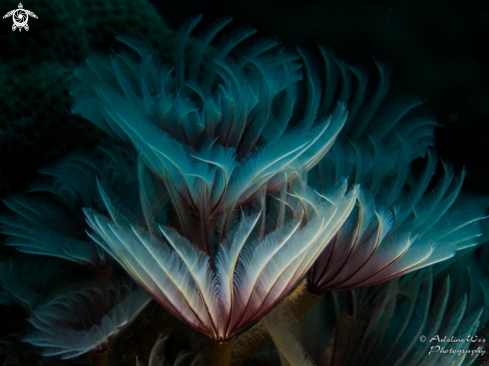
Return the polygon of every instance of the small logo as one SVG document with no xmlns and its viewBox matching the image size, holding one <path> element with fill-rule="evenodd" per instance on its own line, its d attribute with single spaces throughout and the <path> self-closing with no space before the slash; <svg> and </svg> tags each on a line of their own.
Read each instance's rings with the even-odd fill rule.
<svg viewBox="0 0 489 366">
<path fill-rule="evenodd" d="M 22 3 L 19 3 L 18 8 L 9 12 L 3 16 L 3 19 L 12 16 L 14 25 L 13 23 L 12 30 L 14 31 L 18 28 L 20 33 L 22 29 L 23 28 L 27 31 L 29 30 L 28 21 L 29 16 L 30 16 L 37 19 L 37 15 L 32 12 L 28 10 L 24 9 Z"/>
</svg>

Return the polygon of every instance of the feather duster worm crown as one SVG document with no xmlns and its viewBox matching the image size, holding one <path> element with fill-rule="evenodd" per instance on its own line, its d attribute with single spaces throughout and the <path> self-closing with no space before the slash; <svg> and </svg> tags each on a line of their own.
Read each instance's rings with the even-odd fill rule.
<svg viewBox="0 0 489 366">
<path fill-rule="evenodd" d="M 455 174 L 451 164 L 442 162 L 442 176 L 435 186 L 432 181 L 437 167 L 437 154 L 430 148 L 434 142 L 434 128 L 437 124 L 432 118 L 409 113 L 422 102 L 419 98 L 408 96 L 381 104 L 386 94 L 389 82 L 387 68 L 376 61 L 379 72 L 380 82 L 371 99 L 366 101 L 367 76 L 361 69 L 338 60 L 331 52 L 323 53 L 328 79 L 325 94 L 336 86 L 349 105 L 349 117 L 336 142 L 328 154 L 309 172 L 308 183 L 319 192 L 339 183 L 343 177 L 347 177 L 350 184 L 360 184 L 362 188 L 357 207 L 308 273 L 307 284 L 308 290 L 314 294 L 371 286 L 450 258 L 459 251 L 476 246 L 480 232 L 479 222 L 484 216 L 484 208 L 457 202 L 466 173 Z M 425 168 L 420 172 L 410 170 L 410 164 L 422 157 L 426 158 Z"/>
<path fill-rule="evenodd" d="M 88 207 L 84 211 L 92 231 L 90 236 L 117 260 L 140 285 L 171 313 L 217 341 L 226 340 L 264 315 L 284 297 L 304 274 L 347 217 L 355 204 L 357 187 L 347 192 L 347 185 L 341 183 L 331 189 L 329 201 L 316 196 L 312 200 L 306 182 L 307 172 L 328 152 L 347 118 L 345 105 L 340 103 L 330 116 L 320 115 L 308 106 L 302 119 L 289 126 L 296 102 L 297 83 L 301 78 L 298 56 L 287 52 L 274 41 L 264 41 L 229 57 L 235 47 L 255 31 L 249 30 L 230 34 L 214 61 L 214 68 L 201 72 L 200 57 L 194 58 L 188 73 L 184 73 L 183 51 L 186 40 L 200 17 L 181 26 L 182 40 L 176 48 L 174 69 L 161 64 L 153 52 L 139 42 L 126 37 L 118 37 L 132 50 L 107 57 L 92 57 L 75 74 L 80 81 L 70 92 L 77 100 L 72 112 L 82 114 L 120 142 L 134 146 L 138 152 L 138 178 L 144 223 L 139 222 L 114 195 L 100 184 L 99 188 L 108 216 Z M 212 26 L 202 44 L 201 55 L 219 29 L 225 25 L 225 21 Z"/>
<path fill-rule="evenodd" d="M 88 282 L 83 284 L 71 283 L 63 289 L 59 290 L 32 311 L 29 320 L 36 330 L 25 338 L 24 341 L 43 348 L 42 355 L 47 356 L 59 356 L 63 359 L 73 358 L 91 351 L 98 352 L 107 350 L 114 341 L 136 318 L 152 299 L 129 279 L 114 279 L 101 286 L 93 282 Z"/>
<path fill-rule="evenodd" d="M 251 47 L 235 47 L 255 32 L 250 29 L 228 35 L 217 49 L 212 68 L 202 68 L 201 60 L 213 38 L 229 21 L 216 22 L 203 33 L 201 47 L 192 58 L 187 73 L 184 52 L 186 41 L 201 17 L 184 23 L 175 51 L 174 68 L 162 65 L 153 51 L 140 42 L 126 37 L 117 38 L 130 49 L 107 57 L 97 56 L 87 59 L 86 65 L 74 72 L 79 82 L 70 90 L 76 101 L 72 111 L 89 119 L 115 139 L 137 150 L 139 195 L 143 220 L 139 219 L 116 195 L 100 183 L 97 187 L 105 208 L 102 213 L 90 207 L 84 208 L 92 239 L 113 257 L 155 299 L 171 313 L 216 341 L 226 341 L 268 313 L 297 283 L 315 261 L 332 265 L 332 272 L 318 267 L 311 277 L 321 289 L 343 289 L 371 285 L 450 257 L 458 250 L 474 245 L 478 230 L 472 223 L 478 217 L 458 216 L 456 235 L 447 238 L 451 215 L 445 216 L 431 236 L 425 234 L 449 209 L 459 192 L 461 178 L 454 185 L 450 168 L 431 200 L 423 198 L 418 218 L 409 222 L 413 209 L 402 211 L 396 228 L 400 235 L 386 235 L 392 227 L 391 216 L 377 209 L 377 222 L 373 220 L 373 204 L 368 193 L 361 194 L 357 185 L 347 193 L 348 180 L 338 177 L 327 187 L 320 184 L 320 193 L 307 185 L 307 174 L 321 162 L 338 137 L 343 145 L 349 137 L 356 155 L 360 155 L 368 135 L 374 148 L 389 150 L 403 157 L 400 171 L 381 171 L 382 167 L 371 168 L 380 187 L 379 202 L 391 207 L 404 183 L 410 161 L 425 154 L 432 141 L 433 121 L 427 121 L 394 127 L 419 100 L 410 99 L 377 116 L 377 110 L 387 91 L 386 70 L 380 63 L 381 83 L 371 100 L 365 103 L 365 78 L 361 71 L 336 62 L 344 75 L 351 69 L 359 81 L 358 91 L 350 98 L 352 83 L 345 83 L 338 96 L 350 102 L 352 117 L 347 120 L 346 106 L 342 101 L 332 110 L 335 93 L 334 76 L 327 79 L 324 97 L 321 102 L 321 87 L 306 52 L 299 50 L 305 65 L 308 92 L 304 108 L 297 113 L 297 83 L 301 78 L 299 56 L 287 52 L 274 41 L 255 42 Z M 341 248 L 325 259 L 319 255 L 337 240 Z M 327 49 L 321 48 L 329 78 L 333 58 Z M 427 187 L 420 183 L 413 202 L 417 203 Z M 356 165 L 355 183 L 362 183 L 361 164 Z M 352 218 L 348 220 L 357 200 L 359 204 Z M 355 225 L 355 216 L 359 224 L 349 235 L 348 229 Z M 415 248 L 423 248 L 421 255 L 412 254 Z M 332 163 L 344 164 L 341 157 Z M 372 253 L 364 262 L 364 252 Z M 387 193 L 394 182 L 393 194 Z M 436 241 L 449 243 L 441 247 Z M 339 134 L 344 126 L 347 134 Z"/>
<path fill-rule="evenodd" d="M 407 366 L 430 365 L 474 365 L 483 345 L 475 335 L 483 320 L 488 305 L 483 296 L 484 288 L 479 282 L 488 276 L 476 276 L 481 269 L 474 260 L 472 255 L 468 254 L 447 270 L 439 271 L 436 265 L 378 285 L 354 290 L 333 292 L 331 297 L 325 298 L 301 319 L 295 327 L 291 324 L 295 319 L 291 318 L 282 304 L 262 320 L 271 334 L 277 347 L 280 359 L 295 360 L 302 358 L 310 362 L 293 364 L 327 366 L 353 365 L 366 366 L 377 365 L 381 366 L 402 365 Z M 447 345 L 446 339 L 458 339 Z"/>
<path fill-rule="evenodd" d="M 288 128 L 296 102 L 296 84 L 301 78 L 297 57 L 277 47 L 277 42 L 258 43 L 235 59 L 225 58 L 234 46 L 248 36 L 250 32 L 244 32 L 228 41 L 215 62 L 215 68 L 203 75 L 199 75 L 200 64 L 193 63 L 189 71 L 190 79 L 183 84 L 183 49 L 176 48 L 174 80 L 171 68 L 162 66 L 154 54 L 139 42 L 123 37 L 117 38 L 138 52 L 139 61 L 125 52 L 111 57 L 96 57 L 88 59 L 85 67 L 74 73 L 81 83 L 70 91 L 77 102 L 72 110 L 90 120 L 112 136 L 136 147 L 145 163 L 164 186 L 177 216 L 179 231 L 189 239 L 196 226 L 201 232 L 202 248 L 213 254 L 212 238 L 209 229 L 210 224 L 221 218 L 221 237 L 227 233 L 232 212 L 256 200 L 255 193 L 266 184 L 268 196 L 285 184 L 283 172 L 311 169 L 329 150 L 347 117 L 345 106 L 341 103 L 331 116 L 318 116 L 307 112 L 299 126 Z M 194 20 L 182 28 L 186 36 L 195 25 Z M 217 87 L 212 88 L 218 74 L 220 83 Z"/>
<path fill-rule="evenodd" d="M 32 185 L 28 193 L 14 195 L 4 200 L 5 205 L 11 209 L 11 213 L 0 216 L 0 232 L 9 236 L 6 244 L 14 246 L 21 252 L 32 254 L 53 256 L 91 267 L 106 267 L 112 263 L 113 259 L 90 239 L 86 232 L 89 228 L 85 221 L 82 207 L 92 207 L 103 212 L 104 207 L 98 191 L 96 179 L 122 199 L 135 215 L 140 216 L 138 197 L 138 182 L 135 178 L 137 170 L 136 157 L 132 151 L 125 151 L 114 143 L 83 154 L 74 154 L 50 167 L 41 170 L 44 179 Z"/>
</svg>

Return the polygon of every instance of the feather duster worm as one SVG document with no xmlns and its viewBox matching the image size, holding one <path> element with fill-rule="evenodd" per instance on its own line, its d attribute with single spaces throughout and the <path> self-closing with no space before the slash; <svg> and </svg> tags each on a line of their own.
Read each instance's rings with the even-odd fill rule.
<svg viewBox="0 0 489 366">
<path fill-rule="evenodd" d="M 137 41 L 124 37 L 118 39 L 133 50 L 108 57 L 92 57 L 74 74 L 81 82 L 70 91 L 77 101 L 73 111 L 89 119 L 120 142 L 132 144 L 139 153 L 139 180 L 145 220 L 144 229 L 124 213 L 124 205 L 116 205 L 101 188 L 109 218 L 91 209 L 84 210 L 92 230 L 91 236 L 170 312 L 218 342 L 230 340 L 234 334 L 266 314 L 300 278 L 300 274 L 325 250 L 308 277 L 307 290 L 298 289 L 313 302 L 320 298 L 307 294 L 372 285 L 451 257 L 459 250 L 476 244 L 478 213 L 449 210 L 459 193 L 462 177 L 455 182 L 450 167 L 431 197 L 424 195 L 435 165 L 430 161 L 418 184 L 405 184 L 410 162 L 425 154 L 432 141 L 433 120 L 403 120 L 410 110 L 422 102 L 416 98 L 407 98 L 378 112 L 388 88 L 388 70 L 379 62 L 380 84 L 369 101 L 365 102 L 366 76 L 362 70 L 337 61 L 328 50 L 320 47 L 325 63 L 326 89 L 322 99 L 320 82 L 306 52 L 299 50 L 306 67 L 308 94 L 303 116 L 290 127 L 296 99 L 296 83 L 300 79 L 298 57 L 279 49 L 274 41 L 259 43 L 241 52 L 232 52 L 235 46 L 254 32 L 249 30 L 231 36 L 218 50 L 214 68 L 201 72 L 202 53 L 213 38 L 229 21 L 218 22 L 205 32 L 201 48 L 185 73 L 184 54 L 185 42 L 198 21 L 200 16 L 184 24 L 180 31 L 182 37 L 175 50 L 175 73 L 160 64 L 153 52 Z M 342 199 L 345 189 L 338 173 L 350 173 L 348 163 L 354 166 L 353 182 L 365 184 L 371 190 L 358 196 L 358 208 L 339 232 L 338 218 L 345 219 L 350 212 L 354 193 Z M 349 139 L 354 153 L 347 156 L 340 146 L 332 155 L 334 171 L 328 171 L 324 157 L 338 136 L 343 146 Z M 156 189 L 167 194 L 171 203 L 166 222 L 159 222 L 153 217 L 164 209 L 157 199 Z M 317 166 L 310 180 L 315 184 L 326 204 L 306 185 L 306 174 Z M 350 102 L 350 116 L 347 121 L 343 103 L 331 111 L 334 98 Z M 293 259 L 274 268 L 274 256 L 282 257 L 286 253 Z M 306 242 L 305 249 L 290 249 L 297 236 Z M 269 212 L 274 199 L 280 202 L 274 222 Z M 342 75 L 343 87 L 336 94 L 335 81 L 338 72 Z M 300 250 L 313 251 L 299 261 Z M 300 296 L 292 295 L 289 302 L 301 303 Z M 354 94 L 352 89 L 354 78 L 359 82 Z M 326 193 L 332 187 L 344 187 Z M 327 244 L 322 240 L 333 235 Z"/>
<path fill-rule="evenodd" d="M 450 258 L 458 251 L 476 245 L 480 230 L 477 221 L 484 217 L 482 210 L 454 204 L 461 188 L 465 173 L 461 173 L 456 177 L 450 164 L 442 163 L 443 176 L 432 190 L 428 192 L 436 167 L 436 154 L 428 149 L 433 143 L 433 128 L 436 123 L 428 117 L 410 117 L 409 112 L 422 102 L 417 98 L 411 97 L 389 102 L 377 110 L 386 94 L 389 81 L 385 66 L 377 63 L 380 74 L 379 87 L 368 102 L 364 102 L 367 78 L 359 69 L 340 62 L 329 52 L 323 52 L 327 73 L 334 73 L 334 65 L 340 69 L 342 94 L 351 95 L 349 104 L 356 113 L 351 113 L 338 141 L 327 156 L 309 173 L 309 184 L 321 192 L 323 188 L 333 186 L 346 175 L 352 184 L 361 184 L 363 189 L 354 212 L 308 274 L 308 289 L 315 293 L 356 288 L 370 286 Z M 416 159 L 427 155 L 426 167 L 420 174 L 409 174 L 410 164 Z M 353 89 L 351 79 L 357 79 L 358 86 Z"/>
<path fill-rule="evenodd" d="M 279 302 L 302 277 L 324 247 L 331 239 L 352 210 L 356 197 L 356 191 L 352 190 L 344 197 L 346 184 L 335 191 L 336 197 L 329 202 L 323 201 L 318 197 L 314 207 L 305 209 L 299 200 L 293 197 L 287 198 L 287 204 L 295 209 L 293 218 L 281 220 L 270 233 L 265 223 L 272 221 L 263 210 L 253 214 L 247 211 L 261 209 L 259 204 L 251 206 L 249 210 L 242 211 L 241 218 L 228 237 L 220 241 L 216 258 L 216 270 L 212 269 L 209 255 L 198 248 L 171 227 L 158 225 L 163 239 L 159 239 L 124 216 L 100 190 L 111 217 L 103 216 L 88 208 L 84 211 L 93 230 L 92 238 L 114 257 L 147 292 L 173 315 L 207 335 L 217 342 L 230 340 L 238 332 L 258 320 Z M 277 200 L 277 214 L 284 216 L 286 206 Z"/>
<path fill-rule="evenodd" d="M 140 154 L 141 158 L 165 189 L 171 200 L 176 218 L 175 226 L 183 236 L 194 241 L 198 237 L 197 245 L 214 259 L 213 226 L 220 218 L 220 236 L 224 238 L 228 233 L 232 213 L 252 203 L 258 190 L 266 185 L 268 197 L 286 183 L 283 172 L 311 169 L 328 151 L 346 120 L 346 108 L 340 103 L 331 116 L 308 116 L 297 128 L 287 128 L 296 102 L 296 84 L 300 77 L 297 57 L 277 48 L 277 42 L 259 43 L 234 59 L 224 58 L 248 33 L 244 32 L 226 43 L 211 72 L 203 75 L 198 74 L 200 63 L 193 65 L 188 74 L 199 75 L 200 81 L 195 78 L 183 83 L 183 57 L 177 46 L 175 66 L 176 92 L 171 93 L 172 69 L 160 65 L 153 52 L 138 42 L 126 37 L 117 38 L 137 52 L 138 60 L 125 53 L 117 54 L 111 58 L 95 57 L 87 60 L 86 67 L 77 71 L 74 75 L 82 82 L 70 91 L 77 101 L 73 111 L 89 119 L 115 138 L 133 144 Z M 195 26 L 196 20 L 182 27 L 186 35 Z M 212 88 L 216 74 L 220 77 L 218 87 Z"/>
<path fill-rule="evenodd" d="M 146 306 L 151 299 L 141 288 L 136 288 L 132 281 L 123 279 L 115 279 L 100 286 L 93 282 L 88 282 L 84 284 L 72 284 L 48 298 L 46 302 L 36 307 L 31 313 L 29 321 L 36 330 L 26 337 L 24 341 L 42 348 L 41 355 L 46 356 L 61 356 L 61 359 L 70 359 L 89 352 L 95 352 L 94 358 L 99 354 L 107 355 L 106 351 L 115 340 L 132 322 Z"/>
<path fill-rule="evenodd" d="M 135 178 L 137 166 L 134 154 L 130 151 L 126 152 L 117 145 L 112 144 L 107 147 L 102 147 L 84 154 L 74 154 L 54 165 L 40 170 L 45 178 L 32 186 L 29 193 L 14 195 L 4 200 L 5 205 L 12 211 L 0 217 L 0 231 L 9 236 L 5 244 L 14 246 L 20 251 L 25 253 L 58 257 L 86 266 L 92 267 L 94 281 L 103 281 L 110 277 L 113 258 L 92 241 L 86 232 L 89 228 L 85 221 L 82 207 L 93 207 L 103 212 L 104 208 L 97 189 L 96 177 L 112 192 L 123 198 L 124 202 L 135 214 L 140 216 L 138 197 L 138 184 Z"/>
<path fill-rule="evenodd" d="M 351 183 L 363 186 L 355 209 L 309 271 L 305 282 L 301 283 L 285 301 L 295 317 L 299 318 L 318 301 L 325 292 L 350 289 L 371 286 L 450 258 L 459 251 L 475 246 L 480 232 L 478 221 L 484 217 L 484 212 L 480 208 L 456 204 L 456 199 L 460 191 L 464 176 L 464 171 L 456 177 L 450 164 L 443 163 L 443 176 L 433 190 L 427 193 L 436 168 L 436 154 L 428 149 L 432 144 L 434 123 L 431 119 L 418 117 L 404 118 L 409 111 L 420 103 L 418 99 L 410 97 L 400 101 L 394 101 L 377 111 L 387 91 L 388 82 L 386 68 L 377 62 L 380 73 L 380 84 L 371 99 L 365 103 L 366 76 L 360 70 L 335 59 L 332 53 L 321 47 L 330 87 L 335 83 L 333 64 L 340 69 L 343 83 L 339 95 L 351 96 L 349 103 L 353 108 L 338 140 L 327 155 L 309 172 L 308 183 L 320 193 L 325 189 L 339 184 L 346 175 Z M 273 341 L 263 325 L 259 323 L 237 339 L 233 355 L 233 365 L 237 365 L 253 354 L 263 349 Z M 427 163 L 421 174 L 408 174 L 411 161 L 427 155 Z M 358 78 L 358 87 L 354 91 L 352 87 L 351 78 Z M 302 54 L 307 64 L 307 56 Z"/>
<path fill-rule="evenodd" d="M 464 340 L 474 336 L 480 324 L 483 311 L 483 304 L 470 304 L 468 298 L 480 296 L 481 289 L 474 286 L 470 291 L 455 288 L 457 277 L 445 276 L 433 277 L 430 269 L 408 275 L 397 281 L 388 282 L 381 290 L 375 287 L 347 292 L 334 292 L 336 319 L 349 318 L 348 326 L 336 324 L 335 343 L 331 359 L 323 364 L 340 365 L 350 364 L 367 365 L 414 365 L 461 364 L 464 360 L 468 364 L 472 364 L 479 354 L 474 351 L 472 342 L 456 342 L 448 346 L 454 351 L 447 353 L 439 352 L 441 347 L 446 348 L 447 344 L 441 341 L 445 336 L 449 339 L 453 336 Z M 352 314 L 347 314 L 347 309 L 354 309 Z M 352 353 L 353 349 L 362 351 Z"/>
<path fill-rule="evenodd" d="M 456 181 L 449 166 L 432 196 L 425 194 L 435 166 L 431 159 L 417 184 L 408 177 L 408 165 L 431 147 L 434 122 L 426 119 L 412 120 L 403 118 L 421 101 L 411 97 L 378 111 L 388 90 L 388 70 L 378 62 L 381 82 L 371 98 L 365 102 L 367 85 L 365 72 L 336 60 L 327 49 L 320 47 L 325 63 L 325 90 L 322 94 L 318 73 L 305 51 L 298 49 L 306 70 L 307 98 L 303 108 L 297 109 L 297 84 L 302 79 L 300 57 L 279 47 L 276 41 L 255 42 L 247 48 L 243 42 L 255 32 L 250 28 L 228 34 L 214 51 L 216 56 L 210 69 L 201 63 L 208 46 L 229 20 L 215 23 L 201 35 L 201 44 L 188 64 L 184 60 L 185 43 L 201 17 L 197 17 L 183 24 L 174 54 L 174 68 L 162 65 L 154 51 L 130 37 L 117 38 L 129 48 L 110 57 L 93 56 L 74 74 L 78 80 L 69 93 L 77 100 L 72 110 L 93 122 L 127 149 L 114 148 L 105 152 L 113 163 L 108 179 L 99 165 L 81 158 L 91 191 L 86 196 L 71 173 L 81 165 L 71 160 L 50 189 L 72 217 L 65 218 L 50 203 L 14 198 L 6 203 L 18 216 L 2 218 L 4 232 L 14 238 L 10 242 L 26 252 L 58 256 L 98 267 L 116 259 L 140 286 L 170 312 L 214 341 L 206 344 L 201 363 L 227 365 L 235 335 L 270 312 L 317 262 L 306 281 L 301 283 L 286 300 L 295 316 L 301 316 L 326 290 L 349 289 L 376 284 L 454 256 L 457 251 L 475 245 L 477 213 L 451 209 L 459 192 L 463 175 Z M 68 250 L 52 249 L 60 237 L 68 238 Z M 83 230 L 100 246 L 84 250 L 78 241 L 91 244 Z M 233 363 L 239 363 L 249 351 L 233 353 Z M 75 227 L 80 238 L 62 231 Z M 260 322 L 263 339 L 272 340 Z M 335 87 L 339 73 L 343 80 L 340 90 Z M 80 220 L 81 207 L 89 227 Z M 129 190 L 120 189 L 127 178 Z M 336 139 L 340 146 L 330 151 Z M 360 192 L 359 183 L 368 188 Z"/>
<path fill-rule="evenodd" d="M 218 52 L 214 68 L 201 73 L 199 56 L 191 63 L 188 75 L 184 73 L 183 51 L 186 39 L 200 18 L 196 18 L 181 27 L 182 40 L 175 49 L 175 70 L 161 65 L 154 53 L 139 42 L 126 37 L 117 38 L 133 51 L 115 54 L 111 57 L 92 57 L 74 75 L 81 81 L 70 91 L 77 101 L 72 111 L 89 119 L 117 140 L 131 144 L 138 150 L 140 195 L 146 222 L 142 228 L 103 187 L 99 187 L 109 217 L 89 208 L 84 211 L 92 230 L 91 237 L 116 259 L 137 282 L 171 313 L 218 342 L 231 341 L 236 333 L 259 319 L 277 304 L 301 278 L 350 213 L 356 200 L 357 187 L 345 195 L 347 188 L 345 183 L 332 190 L 329 201 L 316 196 L 313 205 L 305 204 L 299 194 L 310 194 L 305 185 L 305 174 L 327 153 L 346 120 L 346 108 L 341 102 L 329 117 L 307 109 L 301 122 L 289 127 L 296 101 L 296 84 L 300 77 L 298 57 L 278 47 L 276 41 L 266 41 L 227 57 L 235 47 L 251 34 L 252 30 L 230 35 Z M 210 27 L 201 52 L 225 22 Z M 163 194 L 170 198 L 171 206 L 166 206 L 160 199 Z M 166 210 L 166 221 L 155 217 Z"/>
<path fill-rule="evenodd" d="M 433 191 L 428 194 L 423 192 L 429 182 L 434 170 L 434 165 L 429 157 L 427 165 L 418 182 L 408 187 L 401 187 L 405 194 L 396 194 L 391 199 L 392 212 L 375 209 L 374 199 L 366 194 L 359 197 L 359 205 L 308 274 L 308 288 L 311 292 L 318 293 L 335 290 L 342 290 L 370 286 L 435 263 L 451 258 L 457 251 L 474 246 L 480 233 L 477 223 L 482 217 L 482 212 L 476 209 L 454 205 L 463 180 L 463 174 L 456 180 L 450 166 L 443 164 L 444 176 Z M 386 201 L 385 197 L 379 194 L 379 201 Z M 384 191 L 396 190 L 390 187 Z M 379 206 L 389 208 L 388 204 Z"/>
<path fill-rule="evenodd" d="M 281 310 L 282 304 L 271 314 L 261 320 L 274 337 L 274 341 L 282 354 L 281 365 L 290 365 L 286 362 L 302 353 L 304 361 L 309 359 L 317 366 L 368 365 L 390 366 L 395 365 L 472 365 L 481 352 L 483 344 L 476 334 L 487 308 L 484 302 L 482 280 L 486 280 L 487 276 L 478 277 L 473 274 L 481 270 L 471 254 L 447 268 L 430 267 L 384 283 L 367 288 L 348 291 L 332 292 L 332 296 L 316 306 L 292 327 L 293 317 L 285 316 L 281 322 L 272 322 L 278 311 L 287 316 L 287 308 Z M 294 339 L 296 348 L 283 346 Z M 335 322 L 331 324 L 329 315 L 334 310 Z M 460 341 L 443 342 L 444 337 Z"/>
</svg>

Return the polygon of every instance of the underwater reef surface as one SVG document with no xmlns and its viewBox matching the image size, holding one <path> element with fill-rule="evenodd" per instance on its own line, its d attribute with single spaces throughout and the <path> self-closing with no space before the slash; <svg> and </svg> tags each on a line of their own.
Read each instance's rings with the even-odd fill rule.
<svg viewBox="0 0 489 366">
<path fill-rule="evenodd" d="M 254 4 L 253 12 L 239 2 L 175 3 L 159 10 L 173 31 L 148 1 L 72 1 L 60 2 L 34 1 L 23 5 L 38 14 L 29 31 L 1 33 L 0 76 L 0 164 L 2 197 L 0 263 L 0 363 L 7 365 L 87 364 L 98 365 L 465 365 L 486 363 L 486 326 L 489 303 L 487 210 L 489 199 L 484 194 L 482 154 L 466 163 L 476 178 L 468 182 L 460 160 L 467 156 L 457 152 L 452 166 L 447 144 L 457 151 L 469 127 L 465 123 L 455 143 L 438 128 L 448 117 L 436 118 L 442 102 L 424 100 L 450 85 L 433 83 L 435 70 L 443 75 L 470 63 L 475 51 L 452 61 L 443 74 L 436 57 L 427 53 L 424 73 L 398 72 L 417 59 L 394 55 L 391 68 L 383 60 L 401 34 L 408 53 L 423 50 L 400 26 L 416 11 L 403 2 L 384 9 L 382 3 L 369 7 L 353 2 L 343 6 L 312 1 L 279 7 L 273 2 Z M 458 87 L 474 83 L 479 99 L 487 86 L 484 71 L 474 66 L 458 76 Z M 229 17 L 212 22 L 187 14 L 208 7 L 211 21 L 226 13 L 238 16 L 238 25 L 252 22 L 253 26 L 229 27 Z M 487 116 L 486 103 L 465 112 L 450 112 L 447 120 L 454 124 L 470 115 Z M 385 28 L 366 25 L 383 17 L 383 9 L 398 28 L 384 38 Z M 260 39 L 259 19 L 276 9 Z M 467 96 L 449 106 L 462 111 L 468 106 Z M 471 147 L 477 152 L 486 135 L 478 133 Z M 456 13 L 456 5 L 445 6 L 443 20 Z M 325 8 L 333 14 L 349 14 L 328 23 Z M 327 33 L 330 46 L 311 44 Z M 356 47 L 350 40 L 362 33 L 363 47 Z M 275 32 L 283 37 L 284 45 L 270 37 Z M 6 13 L 12 5 L 2 0 L 0 6 Z M 281 23 L 301 25 L 277 30 Z M 44 23 L 46 32 L 32 32 Z M 369 45 L 374 37 L 383 47 Z M 417 78 L 426 83 L 414 88 Z"/>
</svg>

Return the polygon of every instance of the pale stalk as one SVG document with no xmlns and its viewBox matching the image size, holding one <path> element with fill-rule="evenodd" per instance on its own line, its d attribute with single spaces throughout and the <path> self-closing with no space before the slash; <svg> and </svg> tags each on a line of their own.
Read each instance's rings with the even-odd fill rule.
<svg viewBox="0 0 489 366">
<path fill-rule="evenodd" d="M 210 339 L 211 338 L 206 339 L 203 354 L 200 365 L 203 366 L 229 366 L 231 358 L 231 354 L 235 340 L 235 335 L 230 340 L 223 342 L 216 342 Z"/>
<path fill-rule="evenodd" d="M 272 339 L 262 322 L 258 322 L 247 331 L 238 337 L 232 350 L 230 366 L 238 366 L 247 359 L 256 353 L 265 349 L 268 345 L 272 343 Z M 305 278 L 283 301 L 283 305 L 290 311 L 294 319 L 299 319 L 321 299 L 324 294 L 312 294 L 307 288 L 307 281 Z"/>
</svg>

